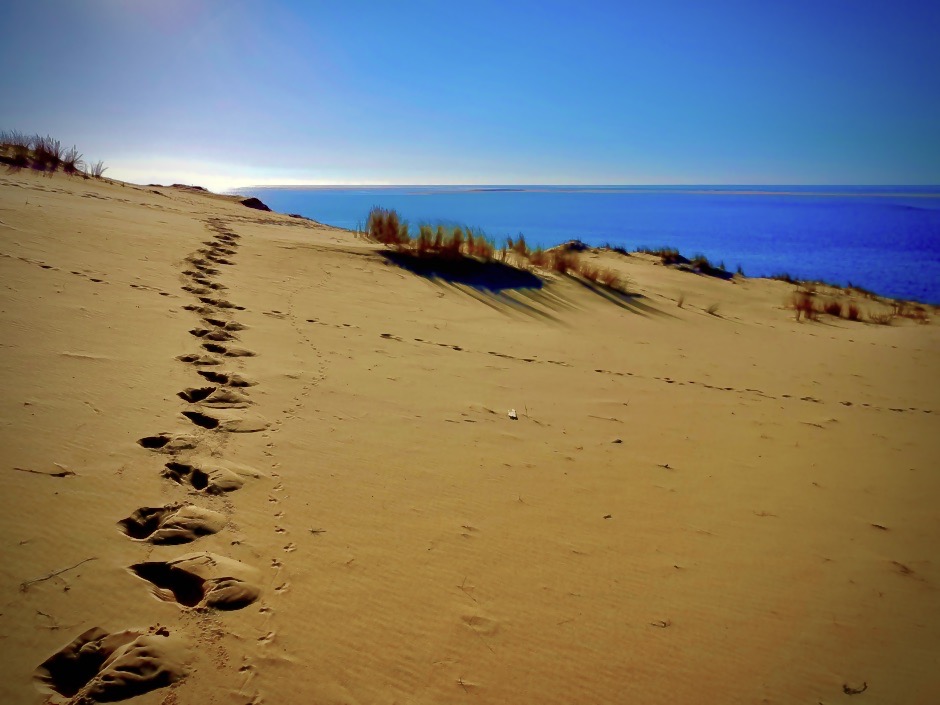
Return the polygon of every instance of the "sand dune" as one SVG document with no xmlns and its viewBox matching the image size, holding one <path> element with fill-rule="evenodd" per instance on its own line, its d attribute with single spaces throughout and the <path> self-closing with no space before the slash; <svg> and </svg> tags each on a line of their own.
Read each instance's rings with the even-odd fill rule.
<svg viewBox="0 0 940 705">
<path fill-rule="evenodd" d="M 235 199 L 182 188 L 148 187 L 21 173 L 0 176 L 2 379 L 0 702 L 31 703 L 133 698 L 138 703 L 836 703 L 933 703 L 940 700 L 940 566 L 935 556 L 940 542 L 940 326 L 900 319 L 889 327 L 830 318 L 799 323 L 785 306 L 793 285 L 757 279 L 723 281 L 662 267 L 647 255 L 585 254 L 629 276 L 634 296 L 621 296 L 562 277 L 531 277 L 485 288 L 418 276 L 352 233 L 246 207 Z"/>
</svg>

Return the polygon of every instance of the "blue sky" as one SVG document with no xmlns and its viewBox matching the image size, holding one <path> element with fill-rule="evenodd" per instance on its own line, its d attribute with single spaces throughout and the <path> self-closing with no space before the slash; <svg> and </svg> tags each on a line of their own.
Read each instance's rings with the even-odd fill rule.
<svg viewBox="0 0 940 705">
<path fill-rule="evenodd" d="M 189 182 L 218 189 L 249 184 L 534 184 L 940 184 L 940 2 L 854 0 L 582 2 L 527 1 L 402 2 L 241 2 L 237 0 L 80 0 L 7 0 L 0 7 L 4 38 L 0 45 L 0 128 L 49 133 L 110 165 L 109 176 L 141 182 Z"/>
</svg>

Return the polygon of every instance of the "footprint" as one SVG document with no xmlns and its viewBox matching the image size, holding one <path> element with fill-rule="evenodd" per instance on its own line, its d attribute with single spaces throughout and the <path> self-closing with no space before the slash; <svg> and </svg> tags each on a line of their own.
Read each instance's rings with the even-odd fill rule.
<svg viewBox="0 0 940 705">
<path fill-rule="evenodd" d="M 213 409 L 211 414 L 198 411 L 183 411 L 184 415 L 197 425 L 209 429 L 217 429 L 222 432 L 235 433 L 251 433 L 263 431 L 269 427 L 270 423 L 259 415 L 247 412 L 219 408 Z"/>
<path fill-rule="evenodd" d="M 214 387 L 205 387 L 203 388 L 189 388 L 178 393 L 178 396 L 191 403 L 199 402 L 215 408 L 244 408 L 250 405 L 251 401 L 245 395 L 230 389 Z"/>
<path fill-rule="evenodd" d="M 202 536 L 218 533 L 226 524 L 226 518 L 220 513 L 190 505 L 171 504 L 161 507 L 143 507 L 138 509 L 129 517 L 118 522 L 124 533 L 132 539 L 148 541 L 155 544 L 178 544 L 191 542 Z"/>
<path fill-rule="evenodd" d="M 242 348 L 224 346 L 217 343 L 205 343 L 201 345 L 207 351 L 223 355 L 227 357 L 254 357 L 256 353 Z"/>
<path fill-rule="evenodd" d="M 191 304 L 182 306 L 183 310 L 194 312 L 201 316 L 205 316 L 217 314 L 218 310 L 215 308 L 210 306 Z"/>
<path fill-rule="evenodd" d="M 208 552 L 186 554 L 172 561 L 153 561 L 134 564 L 130 568 L 133 573 L 157 586 L 153 593 L 159 598 L 166 601 L 174 601 L 186 607 L 202 607 L 229 610 L 240 609 L 256 601 L 262 592 L 255 579 L 256 570 L 238 561 Z"/>
<path fill-rule="evenodd" d="M 221 361 L 208 355 L 190 354 L 177 356 L 176 360 L 197 366 L 213 366 L 221 364 Z"/>
<path fill-rule="evenodd" d="M 175 453 L 196 448 L 198 441 L 197 437 L 187 434 L 177 434 L 162 433 L 155 435 L 142 438 L 136 442 L 144 448 L 166 453 Z"/>
<path fill-rule="evenodd" d="M 81 634 L 38 667 L 34 675 L 35 682 L 41 690 L 68 698 L 75 698 L 74 702 L 109 702 L 128 698 L 170 685 L 184 677 L 187 671 L 188 651 L 182 639 L 174 635 L 165 627 L 155 626 L 145 632 L 132 630 L 110 633 L 99 627 L 91 628 Z"/>
<path fill-rule="evenodd" d="M 240 331 L 249 328 L 245 325 L 234 321 L 216 318 L 203 318 L 205 323 L 214 327 L 229 331 Z"/>
<path fill-rule="evenodd" d="M 235 373 L 227 373 L 205 370 L 196 370 L 199 374 L 209 381 L 217 384 L 240 388 L 253 386 L 257 383 L 241 376 Z"/>
<path fill-rule="evenodd" d="M 205 399 L 216 391 L 217 387 L 204 387 L 202 388 L 188 388 L 178 393 L 178 396 L 191 403 L 199 402 Z"/>
<path fill-rule="evenodd" d="M 237 490 L 243 486 L 246 479 L 257 479 L 262 477 L 261 473 L 247 466 L 235 463 L 215 460 L 189 459 L 188 462 L 167 462 L 163 473 L 165 477 L 181 484 L 188 484 L 195 490 L 216 495 Z"/>
<path fill-rule="evenodd" d="M 207 429 L 216 429 L 220 424 L 220 420 L 197 411 L 183 411 L 182 414 L 191 420 L 194 424 Z"/>
<path fill-rule="evenodd" d="M 207 296 L 200 296 L 199 299 L 202 303 L 224 309 L 245 310 L 245 308 L 232 303 L 225 299 L 220 299 Z"/>
</svg>

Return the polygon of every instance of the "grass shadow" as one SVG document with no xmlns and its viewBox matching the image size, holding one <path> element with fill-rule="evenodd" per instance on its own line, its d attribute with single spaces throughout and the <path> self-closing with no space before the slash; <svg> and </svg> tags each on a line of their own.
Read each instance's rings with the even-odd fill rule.
<svg viewBox="0 0 940 705">
<path fill-rule="evenodd" d="M 568 277 L 572 282 L 576 283 L 591 292 L 629 312 L 646 317 L 657 316 L 677 318 L 671 314 L 646 303 L 644 295 L 628 293 L 597 284 L 580 278 Z"/>
<path fill-rule="evenodd" d="M 417 275 L 431 279 L 438 279 L 451 284 L 457 284 L 492 293 L 523 289 L 536 290 L 543 289 L 544 281 L 534 274 L 496 261 L 485 261 L 463 256 L 455 258 L 431 257 L 396 251 L 385 251 L 380 254 L 390 262 Z"/>
</svg>

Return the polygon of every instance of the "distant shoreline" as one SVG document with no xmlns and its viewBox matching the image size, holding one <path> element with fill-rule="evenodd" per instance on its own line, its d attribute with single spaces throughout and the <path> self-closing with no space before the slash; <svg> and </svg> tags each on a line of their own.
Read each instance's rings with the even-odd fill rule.
<svg viewBox="0 0 940 705">
<path fill-rule="evenodd" d="M 223 191 L 227 195 L 246 190 L 338 191 L 345 190 L 382 191 L 409 190 L 425 190 L 432 193 L 595 193 L 644 194 L 659 193 L 682 194 L 734 195 L 809 197 L 891 197 L 940 199 L 940 185 L 915 186 L 911 185 L 854 185 L 831 186 L 809 185 L 766 186 L 722 185 L 652 185 L 648 186 L 630 185 L 471 185 L 402 184 L 398 185 L 249 185 Z"/>
<path fill-rule="evenodd" d="M 550 248 L 576 238 L 592 246 L 610 245 L 631 250 L 647 247 L 674 248 L 691 257 L 701 254 L 713 261 L 754 276 L 785 276 L 794 279 L 860 286 L 887 297 L 934 304 L 940 299 L 940 187 L 924 186 L 631 186 L 441 185 L 433 186 L 325 186 L 243 189 L 282 213 L 296 213 L 336 227 L 362 231 L 370 207 L 377 205 L 395 209 L 414 229 L 421 224 L 460 225 L 488 235 L 497 243 L 522 232 L 532 247 Z"/>
</svg>

